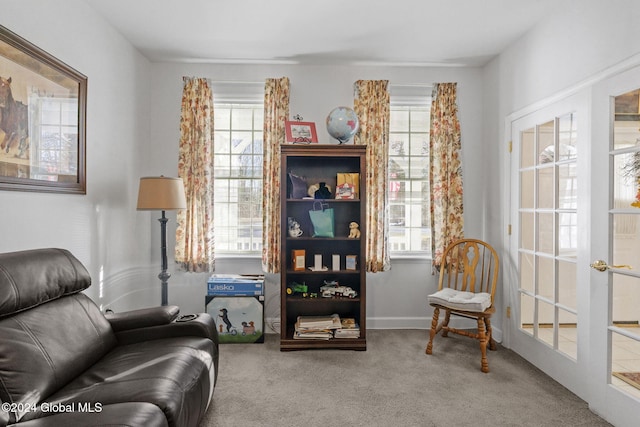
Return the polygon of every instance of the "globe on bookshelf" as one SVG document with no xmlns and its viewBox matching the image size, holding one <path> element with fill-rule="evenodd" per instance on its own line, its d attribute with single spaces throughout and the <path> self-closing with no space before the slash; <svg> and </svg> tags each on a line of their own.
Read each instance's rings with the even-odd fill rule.
<svg viewBox="0 0 640 427">
<path fill-rule="evenodd" d="M 359 120 L 354 110 L 350 108 L 341 106 L 333 109 L 326 118 L 326 124 L 328 133 L 334 138 L 338 140 L 341 145 L 349 141 L 357 132 L 359 128 Z"/>
</svg>

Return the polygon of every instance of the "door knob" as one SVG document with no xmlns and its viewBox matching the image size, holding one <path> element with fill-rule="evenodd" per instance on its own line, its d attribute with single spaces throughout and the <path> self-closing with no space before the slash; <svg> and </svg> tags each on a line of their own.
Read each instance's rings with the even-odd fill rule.
<svg viewBox="0 0 640 427">
<path fill-rule="evenodd" d="M 624 268 L 631 269 L 633 268 L 629 265 L 609 265 L 603 260 L 597 260 L 590 264 L 590 267 L 602 272 L 603 272 L 611 268 Z"/>
</svg>

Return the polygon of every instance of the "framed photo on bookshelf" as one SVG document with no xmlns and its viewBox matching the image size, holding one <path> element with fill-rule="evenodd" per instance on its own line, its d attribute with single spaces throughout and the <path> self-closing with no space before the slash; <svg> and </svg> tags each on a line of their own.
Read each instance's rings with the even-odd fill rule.
<svg viewBox="0 0 640 427">
<path fill-rule="evenodd" d="M 318 139 L 314 122 L 290 121 L 285 121 L 286 138 L 286 142 L 292 144 L 301 144 L 318 143 Z"/>
</svg>

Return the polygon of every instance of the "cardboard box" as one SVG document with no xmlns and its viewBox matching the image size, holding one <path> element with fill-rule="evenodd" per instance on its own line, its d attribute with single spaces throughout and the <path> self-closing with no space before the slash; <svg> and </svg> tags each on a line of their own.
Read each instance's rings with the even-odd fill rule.
<svg viewBox="0 0 640 427">
<path fill-rule="evenodd" d="M 305 264 L 306 255 L 305 250 L 301 249 L 296 249 L 292 250 L 292 269 L 295 271 L 303 271 L 306 269 Z"/>
<path fill-rule="evenodd" d="M 225 275 L 213 275 L 208 279 L 207 286 L 207 295 L 233 296 L 255 296 L 264 295 L 264 277 L 262 276 Z"/>
<path fill-rule="evenodd" d="M 264 343 L 264 296 L 241 296 L 237 297 L 227 296 L 205 296 L 205 310 L 214 320 L 220 343 Z"/>
</svg>

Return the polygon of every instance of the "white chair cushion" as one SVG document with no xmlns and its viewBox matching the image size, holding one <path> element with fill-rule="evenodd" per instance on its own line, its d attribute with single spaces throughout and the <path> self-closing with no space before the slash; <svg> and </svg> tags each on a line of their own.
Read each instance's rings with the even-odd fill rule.
<svg viewBox="0 0 640 427">
<path fill-rule="evenodd" d="M 428 300 L 430 304 L 438 304 L 449 308 L 475 312 L 482 312 L 491 306 L 491 295 L 485 292 L 479 293 L 475 293 L 463 291 L 459 291 L 449 288 L 445 288 L 437 292 L 428 296 Z"/>
</svg>

